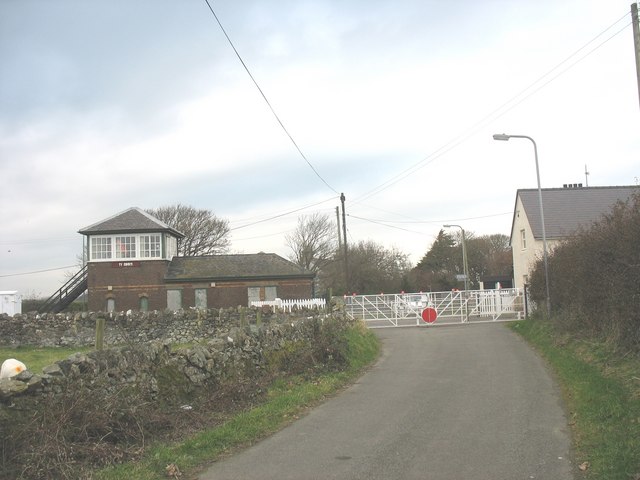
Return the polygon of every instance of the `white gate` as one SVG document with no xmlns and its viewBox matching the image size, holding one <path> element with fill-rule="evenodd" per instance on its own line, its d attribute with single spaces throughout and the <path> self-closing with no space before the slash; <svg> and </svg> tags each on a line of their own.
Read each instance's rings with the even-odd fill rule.
<svg viewBox="0 0 640 480">
<path fill-rule="evenodd" d="M 360 295 L 348 296 L 344 297 L 346 314 L 351 318 L 363 320 L 370 328 L 431 325 L 446 325 L 468 323 L 481 323 L 518 320 L 524 317 L 524 308 L 523 289 L 500 289 L 495 290 L 461 291 L 400 294 Z"/>
</svg>

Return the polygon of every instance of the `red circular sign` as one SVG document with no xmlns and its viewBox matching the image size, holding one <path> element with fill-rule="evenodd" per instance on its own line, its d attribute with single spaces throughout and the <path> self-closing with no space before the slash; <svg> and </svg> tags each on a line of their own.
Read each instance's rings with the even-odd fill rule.
<svg viewBox="0 0 640 480">
<path fill-rule="evenodd" d="M 421 315 L 423 320 L 427 323 L 433 323 L 436 321 L 437 317 L 437 313 L 436 309 L 431 307 L 428 307 L 423 310 Z"/>
</svg>

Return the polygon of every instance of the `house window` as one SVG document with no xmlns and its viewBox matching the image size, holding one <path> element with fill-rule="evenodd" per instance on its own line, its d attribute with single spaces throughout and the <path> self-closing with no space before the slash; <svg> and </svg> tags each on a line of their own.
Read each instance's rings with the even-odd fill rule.
<svg viewBox="0 0 640 480">
<path fill-rule="evenodd" d="M 171 260 L 173 257 L 177 255 L 177 241 L 175 237 L 168 235 L 166 237 L 166 251 L 165 258 L 169 260 Z"/>
<path fill-rule="evenodd" d="M 136 258 L 136 236 L 115 236 L 115 258 Z"/>
<path fill-rule="evenodd" d="M 176 290 L 167 290 L 167 308 L 170 310 L 177 311 L 182 308 L 182 290 L 174 289 Z"/>
<path fill-rule="evenodd" d="M 202 309 L 206 309 L 207 307 L 207 290 L 204 288 L 197 288 L 199 289 L 195 289 L 195 308 Z"/>
<path fill-rule="evenodd" d="M 523 285 L 528 285 L 529 283 L 529 276 L 528 274 L 524 274 L 523 277 Z"/>
<path fill-rule="evenodd" d="M 161 235 L 141 235 L 140 238 L 140 258 L 161 258 Z"/>
<path fill-rule="evenodd" d="M 111 237 L 91 237 L 91 259 L 111 259 Z"/>
<path fill-rule="evenodd" d="M 145 312 L 147 312 L 149 308 L 148 307 L 148 297 L 144 296 L 141 296 L 139 300 L 140 304 L 139 307 L 140 311 Z"/>
<path fill-rule="evenodd" d="M 109 261 L 113 259 L 160 259 L 164 258 L 170 260 L 177 254 L 177 242 L 176 238 L 169 235 L 164 236 L 160 233 L 152 234 L 112 235 L 103 235 L 90 237 L 90 261 Z"/>
<path fill-rule="evenodd" d="M 524 229 L 520 230 L 521 245 L 521 249 L 525 251 L 527 247 L 526 242 L 526 233 Z"/>
</svg>

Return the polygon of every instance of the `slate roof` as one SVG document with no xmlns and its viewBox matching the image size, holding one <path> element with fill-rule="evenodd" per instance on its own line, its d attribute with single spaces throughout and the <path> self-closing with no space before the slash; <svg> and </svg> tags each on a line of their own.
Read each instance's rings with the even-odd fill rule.
<svg viewBox="0 0 640 480">
<path fill-rule="evenodd" d="M 141 232 L 169 232 L 179 238 L 185 237 L 182 233 L 174 229 L 152 215 L 137 207 L 132 207 L 126 210 L 80 230 L 78 232 L 85 235 L 94 234 L 134 233 Z"/>
<path fill-rule="evenodd" d="M 167 282 L 242 280 L 276 278 L 313 278 L 315 274 L 275 254 L 262 252 L 257 254 L 241 254 L 183 257 L 174 257 L 170 263 L 165 278 Z"/>
<path fill-rule="evenodd" d="M 603 215 L 609 213 L 614 205 L 619 201 L 626 202 L 634 193 L 640 194 L 640 186 L 611 186 L 607 187 L 590 187 L 542 189 L 542 198 L 545 220 L 546 235 L 547 239 L 560 239 L 571 235 L 577 231 L 580 226 L 587 228 L 595 222 L 601 219 Z M 515 198 L 520 197 L 535 239 L 542 239 L 542 228 L 541 224 L 538 193 L 538 189 L 519 189 Z M 516 213 L 514 208 L 514 223 Z"/>
</svg>

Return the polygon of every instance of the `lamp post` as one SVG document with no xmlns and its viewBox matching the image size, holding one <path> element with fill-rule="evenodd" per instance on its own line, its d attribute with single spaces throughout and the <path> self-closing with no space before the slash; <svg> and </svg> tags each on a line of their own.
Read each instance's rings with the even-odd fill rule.
<svg viewBox="0 0 640 480">
<path fill-rule="evenodd" d="M 464 288 L 466 292 L 468 289 L 468 265 L 466 247 L 465 230 L 459 225 L 448 224 L 442 226 L 446 228 L 456 227 L 461 230 L 462 240 L 463 265 L 464 281 Z"/>
<path fill-rule="evenodd" d="M 542 226 L 543 252 L 543 258 L 545 278 L 547 315 L 549 315 L 551 311 L 548 267 L 548 254 L 543 206 L 539 169 L 537 149 L 536 143 L 531 137 L 523 135 L 494 134 L 492 139 L 502 141 L 507 141 L 511 138 L 522 138 L 530 140 L 533 143 L 537 180 L 538 195 L 540 212 L 540 218 Z"/>
</svg>

